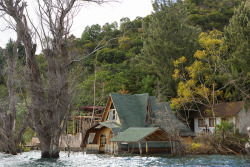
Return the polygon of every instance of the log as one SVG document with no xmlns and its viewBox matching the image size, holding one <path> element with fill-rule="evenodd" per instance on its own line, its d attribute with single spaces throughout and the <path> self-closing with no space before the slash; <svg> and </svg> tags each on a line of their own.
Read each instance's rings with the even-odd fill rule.
<svg viewBox="0 0 250 167">
<path fill-rule="evenodd" d="M 234 151 L 226 147 L 224 147 L 224 148 L 233 153 L 237 155 L 241 155 L 241 154 Z"/>
</svg>

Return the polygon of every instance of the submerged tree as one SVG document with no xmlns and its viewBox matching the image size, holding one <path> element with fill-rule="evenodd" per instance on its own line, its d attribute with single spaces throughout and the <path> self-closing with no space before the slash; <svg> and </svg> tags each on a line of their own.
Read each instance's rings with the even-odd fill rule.
<svg viewBox="0 0 250 167">
<path fill-rule="evenodd" d="M 68 118 L 71 105 L 69 90 L 69 80 L 68 82 L 69 66 L 74 62 L 78 60 L 72 60 L 68 46 L 68 39 L 74 16 L 80 8 L 82 2 L 92 2 L 100 4 L 106 2 L 105 0 L 83 0 L 79 1 L 75 0 L 67 0 L 63 1 L 49 0 L 36 1 L 37 12 L 40 24 L 40 29 L 37 28 L 30 18 L 26 9 L 27 2 L 20 0 L 16 1 L 12 0 L 1 0 L 0 3 L 1 11 L 11 17 L 14 22 L 13 24 L 18 36 L 23 43 L 25 48 L 26 58 L 26 75 L 29 86 L 31 101 L 30 110 L 32 114 L 32 124 L 31 126 L 36 132 L 41 144 L 41 148 L 42 158 L 59 158 L 59 139 L 62 132 L 63 132 Z M 33 35 L 38 35 L 46 65 L 46 75 L 41 75 L 37 59 L 35 54 L 37 45 Z"/>
<path fill-rule="evenodd" d="M 158 110 L 157 110 L 152 113 L 152 117 L 153 125 L 159 126 L 161 128 L 165 130 L 168 134 L 170 138 L 169 139 L 170 144 L 171 148 L 171 151 L 173 155 L 185 155 L 186 153 L 186 149 L 184 144 L 183 141 L 182 135 L 192 136 L 195 134 L 191 131 L 193 130 L 188 129 L 181 121 L 177 119 L 170 106 L 169 103 L 158 103 L 157 106 L 159 107 Z"/>
<path fill-rule="evenodd" d="M 20 43 L 20 38 L 18 38 L 16 42 L 13 43 L 10 41 L 3 53 L 6 58 L 6 70 L 7 80 L 6 85 L 8 92 L 8 96 L 5 98 L 8 100 L 1 99 L 0 104 L 0 148 L 4 151 L 8 153 L 16 155 L 17 151 L 17 147 L 20 143 L 22 139 L 22 137 L 28 125 L 28 121 L 27 120 L 29 115 L 28 113 L 22 114 L 22 118 L 18 128 L 17 114 L 18 116 L 17 109 L 17 102 L 18 102 L 16 90 L 18 86 L 17 81 L 18 79 L 16 71 L 19 57 L 18 47 Z"/>
</svg>

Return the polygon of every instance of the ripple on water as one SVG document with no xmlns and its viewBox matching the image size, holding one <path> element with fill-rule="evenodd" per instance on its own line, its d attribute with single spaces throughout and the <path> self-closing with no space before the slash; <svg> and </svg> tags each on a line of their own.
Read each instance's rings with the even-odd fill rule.
<svg viewBox="0 0 250 167">
<path fill-rule="evenodd" d="M 82 166 L 93 167 L 97 166 L 110 167 L 115 167 L 119 166 L 123 167 L 144 166 L 190 166 L 240 166 L 245 167 L 249 166 L 242 156 L 215 155 L 196 155 L 181 157 L 173 157 L 162 155 L 151 155 L 147 156 L 129 155 L 123 155 L 115 156 L 100 154 L 91 154 L 75 153 L 71 153 L 69 158 L 67 152 L 60 152 L 60 158 L 56 160 L 54 159 L 44 159 L 40 158 L 41 155 L 39 151 L 30 151 L 14 156 L 0 153 L 0 167 L 10 167 L 14 166 L 27 167 L 44 167 L 42 166 L 51 167 L 69 167 L 67 166 L 75 167 Z"/>
</svg>

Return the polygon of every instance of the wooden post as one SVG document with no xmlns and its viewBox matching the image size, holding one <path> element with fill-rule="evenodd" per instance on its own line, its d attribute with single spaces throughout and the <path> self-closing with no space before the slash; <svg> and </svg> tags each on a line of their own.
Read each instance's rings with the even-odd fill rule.
<svg viewBox="0 0 250 167">
<path fill-rule="evenodd" d="M 142 155 L 142 149 L 141 142 L 139 142 L 139 147 L 140 155 Z"/>
<path fill-rule="evenodd" d="M 68 126 L 68 122 L 67 120 L 66 124 L 67 136 L 68 134 L 68 130 L 69 132 Z"/>
<path fill-rule="evenodd" d="M 79 133 L 79 119 L 77 117 L 76 121 L 77 119 L 76 123 L 77 133 Z"/>
<path fill-rule="evenodd" d="M 148 148 L 148 142 L 146 142 L 146 151 L 147 155 L 149 151 Z"/>
<path fill-rule="evenodd" d="M 81 122 L 82 124 L 81 115 L 80 118 L 80 129 L 79 131 L 81 134 L 82 130 L 82 126 Z"/>
<path fill-rule="evenodd" d="M 116 152 L 115 146 L 117 146 L 117 142 L 115 142 L 114 145 L 114 154 L 116 154 L 118 154 L 118 150 L 117 149 L 117 153 Z"/>
<path fill-rule="evenodd" d="M 114 152 L 114 142 L 112 142 L 112 148 L 111 153 L 113 156 Z"/>
<path fill-rule="evenodd" d="M 74 128 L 75 130 L 74 125 L 75 127 L 74 120 L 74 116 L 73 119 L 73 136 L 74 134 Z"/>
</svg>

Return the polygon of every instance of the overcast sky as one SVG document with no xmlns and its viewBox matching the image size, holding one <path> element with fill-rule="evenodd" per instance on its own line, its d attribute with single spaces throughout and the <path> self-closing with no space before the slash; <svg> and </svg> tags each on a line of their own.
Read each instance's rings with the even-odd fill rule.
<svg viewBox="0 0 250 167">
<path fill-rule="evenodd" d="M 80 12 L 75 18 L 73 26 L 71 30 L 73 35 L 74 34 L 76 37 L 80 37 L 85 27 L 89 25 L 90 26 L 94 24 L 98 24 L 103 25 L 108 22 L 110 23 L 116 21 L 119 23 L 119 20 L 124 17 L 128 17 L 132 20 L 136 18 L 138 16 L 144 17 L 152 13 L 152 4 L 151 0 L 120 0 L 120 3 L 115 2 L 107 4 L 101 5 L 103 6 L 98 5 L 90 4 L 83 7 Z M 0 32 L 0 45 L 1 47 L 5 47 L 5 45 L 10 38 L 16 39 L 15 38 L 15 32 L 11 31 L 2 31 L 4 32 Z M 1 30 L 3 30 L 5 26 L 1 23 Z M 1 22 L 3 23 L 2 19 Z"/>
</svg>

